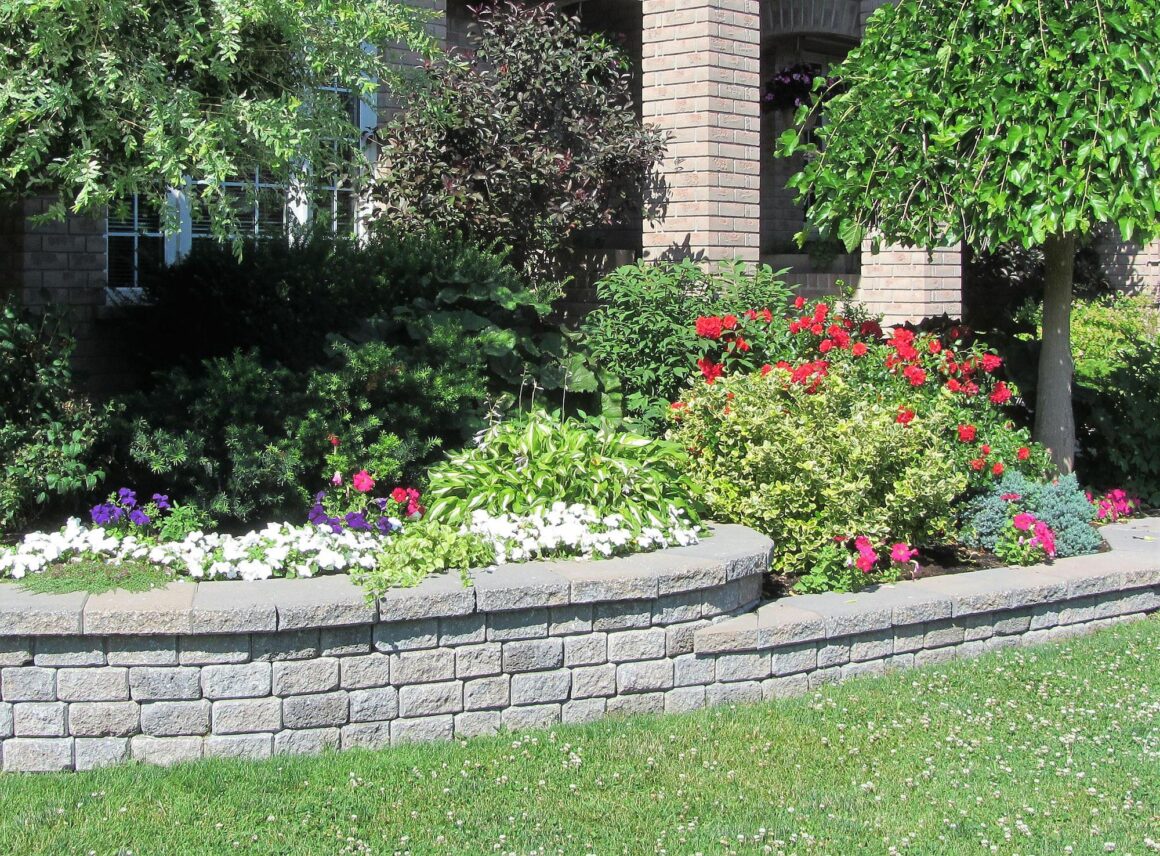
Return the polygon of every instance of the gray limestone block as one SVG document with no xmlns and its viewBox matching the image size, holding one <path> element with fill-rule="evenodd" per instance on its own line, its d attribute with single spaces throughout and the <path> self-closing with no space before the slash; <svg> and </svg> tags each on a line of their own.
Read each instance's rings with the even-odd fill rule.
<svg viewBox="0 0 1160 856">
<path fill-rule="evenodd" d="M 920 666 L 945 663 L 956 659 L 958 655 L 957 646 L 948 646 L 948 647 L 928 649 L 921 651 L 915 653 L 915 665 Z"/>
<path fill-rule="evenodd" d="M 35 639 L 34 652 L 34 662 L 36 666 L 53 667 L 74 667 L 101 666 L 106 664 L 103 642 L 100 638 L 76 636 L 78 637 L 43 637 Z"/>
<path fill-rule="evenodd" d="M 818 645 L 817 650 L 817 663 L 819 668 L 826 668 L 843 665 L 850 661 L 851 650 L 846 638 L 833 639 Z"/>
<path fill-rule="evenodd" d="M 583 699 L 595 697 L 608 697 L 616 694 L 616 673 L 617 667 L 613 664 L 605 664 L 597 666 L 579 667 L 572 669 L 572 697 L 576 699 Z"/>
<path fill-rule="evenodd" d="M 1042 604 L 1032 607 L 1032 612 L 1029 630 L 1038 630 L 1050 628 L 1057 626 L 1059 622 L 1059 617 L 1060 605 L 1056 603 L 1051 603 L 1047 604 Z"/>
<path fill-rule="evenodd" d="M 798 673 L 782 676 L 774 677 L 761 682 L 762 694 L 763 699 L 768 700 L 793 697 L 802 695 L 809 691 L 809 682 L 808 675 L 804 673 Z"/>
<path fill-rule="evenodd" d="M 888 657 L 893 653 L 893 629 L 886 629 L 850 637 L 850 659 L 854 662 L 860 662 Z"/>
<path fill-rule="evenodd" d="M 265 581 L 224 580 L 199 583 L 193 598 L 190 620 L 191 632 L 195 634 L 231 634 L 275 632 L 278 628 L 277 607 Z"/>
<path fill-rule="evenodd" d="M 212 708 L 212 733 L 220 735 L 245 734 L 267 732 L 271 734 L 282 730 L 282 700 L 275 697 L 264 698 L 214 701 Z"/>
<path fill-rule="evenodd" d="M 439 627 L 438 619 L 431 618 L 411 621 L 399 621 L 376 624 L 373 629 L 373 643 L 376 650 L 390 653 L 419 650 L 438 647 Z"/>
<path fill-rule="evenodd" d="M 340 730 L 336 728 L 319 728 L 317 729 L 287 730 L 281 731 L 274 735 L 273 748 L 274 755 L 295 755 L 318 754 L 328 749 L 337 749 L 340 745 Z"/>
<path fill-rule="evenodd" d="M 14 732 L 13 707 L 12 703 L 0 702 L 0 740 L 12 737 Z"/>
<path fill-rule="evenodd" d="M 878 659 L 876 660 L 848 663 L 842 667 L 842 681 L 850 678 L 869 675 L 874 676 L 880 676 L 885 674 L 885 659 Z"/>
<path fill-rule="evenodd" d="M 127 737 L 140 731 L 140 707 L 136 701 L 113 701 L 111 702 L 78 702 L 69 705 L 68 717 L 70 734 L 77 737 Z"/>
<path fill-rule="evenodd" d="M 769 651 L 752 651 L 733 654 L 723 654 L 717 656 L 715 671 L 717 682 L 727 682 L 763 680 L 771 676 L 771 656 Z"/>
<path fill-rule="evenodd" d="M 791 645 L 779 646 L 771 650 L 771 676 L 783 676 L 803 672 L 812 671 L 818 667 L 818 644 L 813 642 L 808 642 Z"/>
<path fill-rule="evenodd" d="M 1049 642 L 1053 640 L 1052 628 L 1044 628 L 1042 629 L 1030 630 L 1022 636 L 1022 643 L 1025 647 Z M 987 650 L 985 645 L 983 650 Z"/>
<path fill-rule="evenodd" d="M 454 733 L 456 738 L 467 738 L 497 734 L 502 725 L 500 710 L 477 710 L 457 714 L 454 718 Z"/>
<path fill-rule="evenodd" d="M 664 626 L 698 620 L 702 617 L 702 608 L 703 594 L 699 591 L 689 591 L 659 596 L 653 605 L 653 624 Z"/>
<path fill-rule="evenodd" d="M 997 636 L 984 640 L 988 651 L 999 650 L 1012 647 L 1020 647 L 1021 643 L 1020 637 L 1016 636 Z M 1064 638 L 1061 632 L 1070 628 L 1061 627 L 1051 628 L 1055 635 L 1054 638 Z M 918 663 L 918 658 L 916 654 L 916 666 Z"/>
<path fill-rule="evenodd" d="M 593 611 L 593 630 L 604 632 L 651 627 L 653 600 L 641 600 L 618 601 L 607 603 L 595 603 Z"/>
<path fill-rule="evenodd" d="M 549 636 L 564 636 L 591 632 L 593 621 L 593 607 L 589 604 L 577 604 L 573 605 L 551 607 L 549 611 Z"/>
<path fill-rule="evenodd" d="M 560 668 L 564 661 L 564 640 L 559 638 L 547 638 L 507 642 L 503 643 L 503 671 L 509 673 L 532 672 Z"/>
<path fill-rule="evenodd" d="M 241 634 L 232 634 L 217 636 L 204 635 L 179 638 L 179 661 L 182 665 L 197 666 L 247 663 L 250 659 L 251 649 L 250 636 Z"/>
<path fill-rule="evenodd" d="M 475 645 L 463 646 L 455 649 L 455 678 L 467 678 L 488 676 L 500 674 L 502 670 L 502 643 L 484 643 Z"/>
<path fill-rule="evenodd" d="M 476 607 L 480 612 L 491 613 L 506 611 L 524 611 L 569 604 L 570 582 L 563 575 L 561 570 L 567 567 L 566 563 L 544 562 L 519 563 L 472 571 L 472 578 L 476 601 Z"/>
<path fill-rule="evenodd" d="M 210 732 L 211 703 L 207 699 L 194 701 L 164 701 L 142 704 L 140 714 L 141 729 L 146 735 L 161 737 L 190 736 L 201 736 Z"/>
<path fill-rule="evenodd" d="M 0 697 L 9 702 L 30 701 L 52 701 L 56 699 L 56 689 L 55 684 L 56 670 L 31 666 L 11 667 L 0 670 Z"/>
<path fill-rule="evenodd" d="M 302 729 L 340 726 L 347 723 L 349 712 L 349 698 L 345 691 L 290 697 L 283 700 L 282 708 L 283 722 L 286 728 Z"/>
<path fill-rule="evenodd" d="M 672 661 L 665 659 L 621 664 L 617 665 L 617 683 L 618 691 L 625 694 L 642 693 L 672 689 L 674 685 L 674 669 Z"/>
<path fill-rule="evenodd" d="M 894 628 L 893 650 L 895 654 L 910 653 L 923 650 L 925 635 L 925 624 L 909 624 Z"/>
<path fill-rule="evenodd" d="M 455 651 L 451 649 L 434 649 L 436 650 L 402 652 L 393 656 L 391 666 L 392 683 L 396 685 L 420 684 L 453 679 L 455 675 Z"/>
<path fill-rule="evenodd" d="M 379 749 L 391 745 L 391 726 L 389 722 L 367 723 L 353 723 L 343 726 L 340 731 L 340 744 L 342 749 L 360 748 L 365 749 Z"/>
<path fill-rule="evenodd" d="M 24 702 L 13 705 L 13 732 L 18 737 L 63 737 L 67 734 L 66 723 L 66 711 L 67 705 L 61 702 Z"/>
<path fill-rule="evenodd" d="M 446 681 L 448 682 L 408 685 L 400 688 L 400 716 L 405 717 L 423 717 L 444 714 L 457 713 L 463 711 L 463 681 Z"/>
<path fill-rule="evenodd" d="M 585 636 L 568 637 L 564 639 L 564 665 L 569 666 L 580 666 L 601 664 L 607 662 L 607 633 L 593 633 Z"/>
<path fill-rule="evenodd" d="M 665 692 L 654 692 L 652 693 L 644 693 L 621 695 L 607 699 L 606 711 L 609 716 L 623 716 L 664 713 Z"/>
<path fill-rule="evenodd" d="M 399 713 L 399 693 L 395 687 L 388 687 L 354 690 L 349 693 L 350 705 L 349 717 L 351 722 L 367 722 L 388 721 L 397 717 Z"/>
<path fill-rule="evenodd" d="M 975 641 L 965 642 L 958 646 L 958 657 L 961 659 L 977 657 L 987 652 L 987 640 L 973 640 Z"/>
<path fill-rule="evenodd" d="M 371 651 L 372 639 L 372 628 L 368 625 L 331 628 L 322 628 L 320 632 L 320 654 L 324 657 L 347 657 L 367 654 Z"/>
<path fill-rule="evenodd" d="M 699 654 L 729 653 L 760 648 L 759 633 L 760 611 L 705 626 L 694 633 L 694 651 Z"/>
<path fill-rule="evenodd" d="M 510 703 L 510 688 L 511 678 L 507 675 L 480 678 L 465 682 L 463 692 L 464 708 L 469 711 L 492 709 L 507 707 Z"/>
<path fill-rule="evenodd" d="M 201 674 L 199 669 L 194 667 L 155 667 L 145 666 L 130 668 L 128 678 L 131 697 L 139 701 L 178 700 L 189 700 L 201 698 Z"/>
<path fill-rule="evenodd" d="M 964 629 L 963 642 L 982 640 L 989 638 L 995 634 L 994 620 L 996 614 L 984 612 L 965 616 L 959 619 Z"/>
<path fill-rule="evenodd" d="M 695 634 L 701 627 L 706 626 L 706 622 L 698 621 L 672 625 L 665 628 L 666 636 L 666 656 L 671 658 L 693 653 L 695 649 Z"/>
<path fill-rule="evenodd" d="M 178 662 L 177 636 L 138 636 L 130 635 L 111 637 L 107 640 L 107 650 L 106 657 L 108 665 L 129 667 L 150 666 L 175 666 Z"/>
<path fill-rule="evenodd" d="M 74 746 L 74 765 L 76 770 L 81 771 L 96 769 L 123 763 L 129 759 L 129 739 L 125 737 L 82 738 L 75 739 Z"/>
<path fill-rule="evenodd" d="M 740 682 L 723 684 L 719 683 L 710 685 L 706 689 L 706 703 L 711 706 L 723 704 L 748 704 L 762 701 L 762 687 L 759 681 Z"/>
<path fill-rule="evenodd" d="M 1060 604 L 1058 624 L 1065 625 L 1083 623 L 1094 620 L 1099 617 L 1097 607 L 1097 598 L 1093 595 L 1070 600 Z"/>
<path fill-rule="evenodd" d="M 275 579 L 263 581 L 263 590 L 277 607 L 279 631 L 309 628 L 372 624 L 377 618 L 377 609 L 367 603 L 364 591 L 347 575 L 326 575 L 305 579 Z"/>
<path fill-rule="evenodd" d="M 0 626 L 6 635 L 14 636 L 56 634 L 79 634 L 82 629 L 82 611 L 88 596 L 84 591 L 65 594 L 42 594 L 28 591 L 16 586 L 8 586 L 0 606 Z"/>
<path fill-rule="evenodd" d="M 694 686 L 703 686 L 714 682 L 716 674 L 716 658 L 711 656 L 700 656 L 693 654 L 685 654 L 673 658 L 674 670 L 674 683 L 675 687 Z"/>
<path fill-rule="evenodd" d="M 1029 630 L 1032 616 L 1031 609 L 1009 611 L 1005 613 L 998 613 L 994 615 L 994 634 L 1001 635 L 1023 634 Z"/>
<path fill-rule="evenodd" d="M 0 667 L 24 666 L 33 662 L 32 641 L 30 637 L 4 636 L 0 638 Z"/>
<path fill-rule="evenodd" d="M 374 653 L 340 659 L 340 686 L 347 690 L 385 687 L 390 684 L 390 656 L 386 654 Z"/>
<path fill-rule="evenodd" d="M 1160 593 L 1150 587 L 1122 592 L 1114 592 L 1097 596 L 1096 613 L 1097 618 L 1107 618 L 1136 613 L 1145 613 L 1154 611 L 1160 608 Z"/>
<path fill-rule="evenodd" d="M 174 764 L 198 760 L 202 757 L 203 738 L 194 736 L 160 737 L 137 735 L 130 739 L 130 751 L 133 759 L 141 762 L 166 766 Z"/>
<path fill-rule="evenodd" d="M 541 638 L 548 636 L 548 623 L 550 614 L 547 608 L 490 613 L 487 617 L 487 641 L 508 641 Z"/>
<path fill-rule="evenodd" d="M 566 668 L 552 671 L 515 674 L 511 680 L 511 703 L 515 705 L 537 705 L 568 700 L 571 690 L 572 672 Z"/>
<path fill-rule="evenodd" d="M 636 554 L 638 555 L 588 562 L 558 563 L 557 572 L 571 583 L 571 602 L 576 603 L 597 603 L 655 599 L 658 594 L 658 581 L 654 554 Z"/>
<path fill-rule="evenodd" d="M 244 664 L 206 666 L 201 671 L 202 694 L 208 699 L 232 699 L 270 696 L 272 668 L 270 662 L 253 662 Z"/>
<path fill-rule="evenodd" d="M 905 653 L 895 654 L 890 657 L 886 658 L 885 669 L 887 673 L 905 670 L 913 668 L 915 664 L 915 654 L 909 653 Z"/>
<path fill-rule="evenodd" d="M 663 628 L 656 627 L 642 630 L 632 630 L 610 633 L 607 639 L 609 660 L 616 663 L 663 658 L 666 654 L 666 633 Z"/>
<path fill-rule="evenodd" d="M 411 742 L 439 740 L 448 741 L 454 738 L 454 723 L 452 715 L 441 715 L 411 719 L 395 719 L 390 725 L 390 737 L 392 745 Z"/>
<path fill-rule="evenodd" d="M 377 600 L 378 620 L 385 622 L 415 621 L 471 614 L 476 607 L 476 592 L 471 588 L 464 586 L 457 573 L 442 573 L 429 575 L 416 586 L 393 588 Z"/>
<path fill-rule="evenodd" d="M 176 580 L 163 587 L 137 592 L 118 590 L 90 595 L 84 607 L 83 620 L 85 633 L 90 635 L 187 634 L 191 632 L 191 614 L 194 594 L 198 587 L 183 580 Z"/>
<path fill-rule="evenodd" d="M 926 623 L 923 644 L 923 648 L 938 648 L 961 644 L 965 638 L 965 630 L 962 620 L 945 619 Z"/>
<path fill-rule="evenodd" d="M 73 769 L 73 738 L 18 738 L 5 741 L 3 748 L 3 767 L 6 772 L 59 772 Z"/>
<path fill-rule="evenodd" d="M 808 686 L 811 691 L 818 689 L 828 684 L 837 684 L 841 679 L 841 666 L 833 666 L 835 667 L 822 668 L 809 673 L 807 676 L 808 682 Z"/>
<path fill-rule="evenodd" d="M 561 710 L 561 722 L 567 724 L 580 724 L 595 721 L 605 716 L 606 704 L 605 698 L 588 698 L 586 699 L 574 699 L 564 703 Z"/>
<path fill-rule="evenodd" d="M 561 722 L 562 708 L 558 703 L 545 704 L 507 708 L 501 712 L 501 721 L 504 728 L 510 731 L 516 731 L 549 728 Z"/>
<path fill-rule="evenodd" d="M 231 735 L 212 735 L 205 738 L 203 748 L 204 757 L 230 758 L 252 760 L 261 760 L 273 756 L 274 734 L 247 733 Z"/>
<path fill-rule="evenodd" d="M 722 586 L 702 593 L 702 617 L 709 618 L 728 614 L 738 610 L 742 606 L 756 599 L 760 591 L 760 577 L 744 577 L 730 582 Z"/>
<path fill-rule="evenodd" d="M 284 696 L 329 692 L 339 688 L 339 660 L 335 658 L 320 658 L 295 662 L 274 662 L 272 672 L 273 695 Z"/>
<path fill-rule="evenodd" d="M 320 630 L 311 628 L 303 628 L 270 633 L 256 633 L 251 636 L 251 652 L 253 661 L 275 661 L 304 660 L 318 657 L 321 645 Z"/>
<path fill-rule="evenodd" d="M 454 647 L 485 642 L 486 638 L 486 618 L 482 613 L 440 619 L 439 626 L 439 646 L 444 647 Z"/>
<path fill-rule="evenodd" d="M 833 592 L 811 594 L 793 598 L 793 608 L 814 613 L 822 617 L 827 637 L 832 639 L 891 628 L 893 624 L 892 616 L 894 607 L 892 603 L 860 596 L 856 597 Z"/>
<path fill-rule="evenodd" d="M 706 705 L 706 692 L 704 686 L 688 686 L 672 689 L 665 694 L 665 713 L 683 713 L 702 708 Z"/>
<path fill-rule="evenodd" d="M 756 635 L 761 647 L 775 647 L 783 645 L 820 641 L 826 637 L 827 629 L 827 620 L 817 611 L 796 605 L 799 599 L 795 597 L 793 605 L 779 601 L 759 607 L 756 613 L 757 622 Z M 756 647 L 756 645 L 748 645 L 744 647 Z M 862 632 L 857 630 L 850 632 Z"/>
<path fill-rule="evenodd" d="M 127 701 L 129 697 L 128 669 L 123 667 L 105 667 L 103 668 L 62 668 L 57 671 L 57 697 L 63 701 Z"/>
</svg>

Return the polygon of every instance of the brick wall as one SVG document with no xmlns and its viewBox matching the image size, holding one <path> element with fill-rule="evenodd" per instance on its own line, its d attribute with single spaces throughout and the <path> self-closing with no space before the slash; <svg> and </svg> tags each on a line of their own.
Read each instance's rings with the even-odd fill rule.
<svg viewBox="0 0 1160 856">
<path fill-rule="evenodd" d="M 1145 245 L 1122 241 L 1115 229 L 1110 227 L 1100 230 L 1094 243 L 1110 285 L 1119 290 L 1134 294 L 1149 294 L 1160 304 L 1160 239 Z"/>
</svg>

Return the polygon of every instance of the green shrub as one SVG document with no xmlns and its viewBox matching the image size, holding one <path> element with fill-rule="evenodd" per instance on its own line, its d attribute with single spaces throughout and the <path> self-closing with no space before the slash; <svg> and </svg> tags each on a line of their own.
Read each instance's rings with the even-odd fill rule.
<svg viewBox="0 0 1160 856">
<path fill-rule="evenodd" d="M 385 540 L 382 548 L 376 556 L 376 567 L 369 570 L 357 569 L 352 571 L 353 580 L 365 588 L 370 598 L 380 595 L 392 587 L 416 585 L 430 574 L 456 569 L 466 584 L 468 570 L 489 565 L 495 561 L 495 552 L 482 537 L 460 531 L 459 527 L 427 519 L 409 521 L 400 532 Z"/>
<path fill-rule="evenodd" d="M 108 410 L 96 407 L 73 390 L 70 360 L 74 343 L 60 318 L 49 316 L 34 318 L 21 312 L 14 301 L 0 303 L 0 533 L 8 532 L 29 522 L 53 504 L 73 500 L 95 489 L 104 477 L 96 450 L 107 426 Z"/>
<path fill-rule="evenodd" d="M 470 522 L 472 512 L 480 509 L 494 515 L 509 513 L 520 515 L 549 509 L 554 503 L 579 504 L 592 508 L 599 516 L 620 515 L 634 530 L 669 522 L 673 509 L 684 513 L 689 524 L 697 524 L 701 506 L 695 481 L 687 475 L 687 456 L 678 445 L 576 420 L 561 419 L 539 410 L 490 427 L 475 445 L 457 453 L 430 470 L 427 493 L 429 518 L 458 526 Z"/>
<path fill-rule="evenodd" d="M 690 319 L 753 307 L 768 307 L 779 315 L 788 303 L 790 290 L 767 265 L 752 273 L 747 273 L 742 265 L 722 265 L 710 272 L 688 260 L 677 263 L 642 263 L 620 267 L 597 282 L 597 293 L 603 305 L 586 316 L 581 327 L 581 342 L 590 364 L 601 373 L 608 401 L 605 410 L 626 417 L 650 434 L 662 431 L 670 402 L 678 397 L 696 371 L 696 361 L 703 353 L 703 341 L 697 337 Z"/>
</svg>

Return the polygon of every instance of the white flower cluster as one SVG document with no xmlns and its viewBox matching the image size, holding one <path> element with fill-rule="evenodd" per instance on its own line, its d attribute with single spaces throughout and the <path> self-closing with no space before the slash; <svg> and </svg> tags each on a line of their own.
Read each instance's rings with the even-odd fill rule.
<svg viewBox="0 0 1160 856">
<path fill-rule="evenodd" d="M 57 533 L 31 532 L 16 547 L 0 552 L 0 577 L 23 578 L 26 574 L 41 572 L 51 564 L 88 559 L 99 559 L 118 564 L 128 561 L 143 561 L 172 569 L 175 574 L 201 579 L 233 579 L 256 580 L 279 576 L 311 577 L 320 572 L 344 572 L 358 568 L 373 569 L 376 565 L 376 553 L 382 546 L 382 536 L 376 533 L 347 531 L 335 534 L 328 529 L 309 525 L 274 524 L 238 536 L 216 533 L 192 532 L 183 540 L 156 544 L 140 540 L 132 534 L 116 538 L 103 528 L 85 526 L 74 517 Z"/>
<path fill-rule="evenodd" d="M 621 515 L 615 514 L 601 517 L 594 509 L 580 504 L 567 505 L 559 501 L 547 509 L 520 516 L 509 514 L 494 516 L 483 510 L 473 512 L 469 530 L 489 543 L 495 550 L 497 563 L 516 562 L 559 556 L 574 556 L 579 559 L 613 556 L 697 543 L 699 527 L 690 525 L 681 511 L 670 507 L 668 521 L 652 520 L 653 525 L 633 529 Z"/>
</svg>

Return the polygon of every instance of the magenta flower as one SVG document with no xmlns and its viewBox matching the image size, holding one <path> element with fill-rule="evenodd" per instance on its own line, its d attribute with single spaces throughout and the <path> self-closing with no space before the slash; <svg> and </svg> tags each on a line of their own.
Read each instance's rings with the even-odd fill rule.
<svg viewBox="0 0 1160 856">
<path fill-rule="evenodd" d="M 891 560 L 900 564 L 908 563 L 918 552 L 916 549 L 912 549 L 906 542 L 900 542 L 893 545 L 891 551 Z"/>
<path fill-rule="evenodd" d="M 373 489 L 375 482 L 368 472 L 364 469 L 355 474 L 352 479 L 352 483 L 355 490 L 361 493 L 367 493 Z"/>
<path fill-rule="evenodd" d="M 1036 518 L 1030 513 L 1022 512 L 1015 515 L 1012 522 L 1015 528 L 1020 531 L 1029 531 L 1036 523 Z"/>
<path fill-rule="evenodd" d="M 341 472 L 336 471 L 331 479 L 331 484 L 335 486 L 342 486 L 343 480 Z"/>
</svg>

